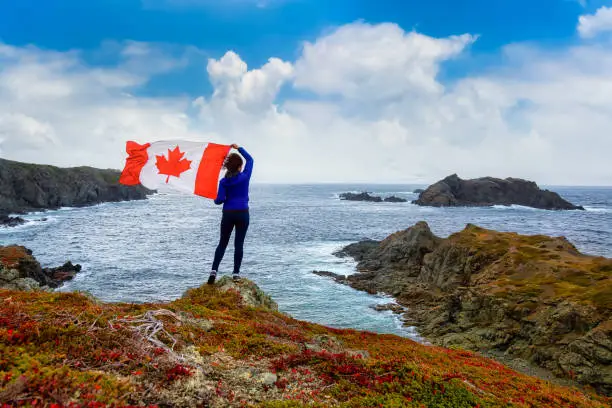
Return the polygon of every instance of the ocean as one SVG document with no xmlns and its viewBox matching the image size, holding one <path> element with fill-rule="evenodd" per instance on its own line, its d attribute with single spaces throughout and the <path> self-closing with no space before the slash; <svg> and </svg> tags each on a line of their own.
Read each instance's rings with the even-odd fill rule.
<svg viewBox="0 0 612 408">
<path fill-rule="evenodd" d="M 333 252 L 350 243 L 369 238 L 378 240 L 424 219 L 438 236 L 445 237 L 464 228 L 467 223 L 498 230 L 566 237 L 585 253 L 612 257 L 612 187 L 549 187 L 571 202 L 585 207 L 587 211 L 546 211 L 517 206 L 481 208 L 433 208 L 416 206 L 409 203 L 374 203 L 341 201 L 339 193 L 367 191 L 383 196 L 394 195 L 411 200 L 418 198 L 412 191 L 419 185 L 251 185 L 251 222 L 246 241 L 242 272 L 273 297 L 280 309 L 296 318 L 335 327 L 350 328 L 393 334 L 418 339 L 416 329 L 403 326 L 397 315 L 373 310 L 372 305 L 392 302 L 390 297 L 369 295 L 335 283 L 331 279 L 311 274 L 315 269 L 342 274 L 355 273 L 355 262 L 333 256 Z M 149 200 L 106 204 L 82 208 L 67 208 L 24 216 L 32 222 L 16 228 L 0 228 L 0 245 L 19 244 L 30 248 L 43 266 L 58 266 L 68 260 L 83 265 L 83 272 L 59 290 L 66 291 L 87 291 L 104 301 L 147 302 L 171 300 L 181 296 L 186 289 L 203 284 L 207 279 L 218 238 L 221 210 L 210 201 L 195 196 L 153 195 Z M 231 274 L 234 249 L 231 242 L 220 269 L 220 274 Z"/>
</svg>

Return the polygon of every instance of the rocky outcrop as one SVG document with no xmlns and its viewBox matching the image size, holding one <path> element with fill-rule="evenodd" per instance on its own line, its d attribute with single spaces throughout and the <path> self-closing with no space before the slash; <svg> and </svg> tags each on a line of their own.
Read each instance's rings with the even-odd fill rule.
<svg viewBox="0 0 612 408">
<path fill-rule="evenodd" d="M 349 193 L 344 193 L 340 194 L 340 199 L 342 200 L 355 201 L 378 202 L 382 202 L 383 200 L 381 197 L 372 195 L 367 192 L 357 193 L 353 193 L 347 192 Z"/>
<path fill-rule="evenodd" d="M 344 193 L 340 194 L 340 199 L 350 201 L 357 201 L 374 202 L 378 203 L 383 202 L 392 202 L 396 203 L 403 202 L 408 202 L 404 199 L 399 197 L 394 196 L 390 196 L 383 199 L 383 198 L 378 196 L 372 195 L 367 192 L 357 193 L 353 193 L 347 192 L 349 193 Z"/>
<path fill-rule="evenodd" d="M 422 189 L 416 189 L 412 192 L 415 194 L 420 194 L 424 192 L 426 190 Z"/>
<path fill-rule="evenodd" d="M 70 262 L 66 262 L 63 266 L 55 268 L 42 268 L 38 261 L 32 255 L 32 251 L 22 246 L 0 246 L 0 288 L 16 290 L 37 290 L 45 287 L 50 288 L 56 288 L 60 286 L 65 282 L 72 279 L 81 269 L 80 265 L 74 265 Z"/>
<path fill-rule="evenodd" d="M 264 292 L 253 282 L 246 279 L 242 279 L 235 283 L 232 278 L 228 276 L 223 276 L 216 284 L 223 293 L 230 290 L 238 292 L 239 293 L 245 305 L 251 307 L 259 307 L 274 311 L 278 311 L 278 306 L 269 295 Z"/>
<path fill-rule="evenodd" d="M 377 248 L 380 242 L 373 240 L 367 240 L 351 244 L 336 252 L 333 255 L 340 257 L 352 257 L 357 261 L 361 261 L 365 256 L 370 254 L 370 252 Z"/>
<path fill-rule="evenodd" d="M 418 205 L 439 207 L 456 206 L 522 205 L 540 209 L 555 210 L 584 210 L 582 206 L 577 206 L 561 198 L 557 193 L 540 189 L 535 182 L 514 178 L 500 179 L 489 177 L 468 180 L 464 180 L 453 174 L 427 188 L 413 203 Z"/>
<path fill-rule="evenodd" d="M 472 225 L 446 239 L 437 238 L 423 221 L 406 230 L 396 233 L 377 244 L 370 241 L 345 248 L 343 254 L 357 255 L 359 273 L 347 276 L 332 276 L 339 282 L 370 293 L 384 292 L 393 295 L 399 304 L 410 309 L 404 316 L 406 323 L 418 326 L 421 333 L 433 342 L 446 347 L 455 346 L 477 351 L 494 351 L 535 364 L 559 376 L 590 385 L 606 395 L 612 394 L 612 259 L 583 255 L 563 237 L 529 236 L 491 231 Z"/>
<path fill-rule="evenodd" d="M 19 217 L 12 217 L 5 215 L 0 214 L 0 226 L 3 227 L 13 227 L 24 224 L 26 222 L 23 218 Z"/>
<path fill-rule="evenodd" d="M 407 202 L 407 200 L 399 197 L 394 196 L 390 196 L 383 199 L 384 202 L 400 203 Z"/>
<path fill-rule="evenodd" d="M 0 159 L 0 215 L 48 209 L 56 209 L 62 207 L 77 207 L 98 204 L 104 202 L 113 202 L 144 199 L 153 192 L 141 186 L 126 186 L 118 183 L 120 172 L 115 170 L 104 170 L 87 167 L 67 168 L 59 168 L 54 166 L 30 164 Z"/>
</svg>

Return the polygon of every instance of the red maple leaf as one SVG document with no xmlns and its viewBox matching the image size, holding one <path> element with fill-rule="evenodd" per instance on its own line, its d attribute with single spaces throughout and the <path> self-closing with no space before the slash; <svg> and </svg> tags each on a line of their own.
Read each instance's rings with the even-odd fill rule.
<svg viewBox="0 0 612 408">
<path fill-rule="evenodd" d="M 173 176 L 179 178 L 181 174 L 191 168 L 191 161 L 183 158 L 185 153 L 180 151 L 179 146 L 178 146 L 173 150 L 168 149 L 168 159 L 163 155 L 156 155 L 156 165 L 159 171 L 159 174 L 167 175 L 166 183 L 170 182 L 168 177 Z"/>
</svg>

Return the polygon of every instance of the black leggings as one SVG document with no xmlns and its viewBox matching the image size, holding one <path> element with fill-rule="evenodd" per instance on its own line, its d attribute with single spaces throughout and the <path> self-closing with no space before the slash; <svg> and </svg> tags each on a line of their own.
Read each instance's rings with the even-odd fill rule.
<svg viewBox="0 0 612 408">
<path fill-rule="evenodd" d="M 219 265 L 224 255 L 230 239 L 232 232 L 235 226 L 236 230 L 234 245 L 235 247 L 234 256 L 234 274 L 239 274 L 243 256 L 243 247 L 246 234 L 249 224 L 249 211 L 229 211 L 227 212 L 223 212 L 220 229 L 220 240 L 215 252 L 215 256 L 212 267 L 212 271 L 218 271 Z"/>
</svg>

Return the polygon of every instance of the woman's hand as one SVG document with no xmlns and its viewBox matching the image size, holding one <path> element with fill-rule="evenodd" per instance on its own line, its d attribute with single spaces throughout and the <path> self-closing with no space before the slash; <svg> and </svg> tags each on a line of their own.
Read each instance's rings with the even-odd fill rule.
<svg viewBox="0 0 612 408">
<path fill-rule="evenodd" d="M 232 148 L 237 150 L 238 148 L 239 150 L 239 146 L 238 145 L 234 143 L 234 144 L 231 145 Z"/>
</svg>

